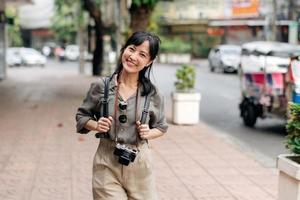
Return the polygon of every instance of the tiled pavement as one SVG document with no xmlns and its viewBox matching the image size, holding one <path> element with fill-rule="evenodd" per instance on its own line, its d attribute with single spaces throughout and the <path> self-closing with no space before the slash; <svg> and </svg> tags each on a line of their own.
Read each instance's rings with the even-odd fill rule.
<svg viewBox="0 0 300 200">
<path fill-rule="evenodd" d="M 7 80 L 0 82 L 0 109 L 1 113 L 0 126 L 0 200 L 91 200 L 91 182 L 92 158 L 97 146 L 97 141 L 92 134 L 81 136 L 75 133 L 75 125 L 74 116 L 77 107 L 81 102 L 90 84 L 95 78 L 73 74 L 66 71 L 59 71 L 35 68 L 26 69 L 12 69 Z M 277 171 L 265 168 L 248 155 L 242 152 L 231 143 L 228 143 L 211 128 L 202 123 L 195 126 L 177 126 L 171 125 L 167 134 L 163 137 L 149 143 L 153 149 L 156 172 L 156 179 L 160 197 L 165 200 L 190 200 L 194 199 L 205 200 L 277 200 Z"/>
</svg>

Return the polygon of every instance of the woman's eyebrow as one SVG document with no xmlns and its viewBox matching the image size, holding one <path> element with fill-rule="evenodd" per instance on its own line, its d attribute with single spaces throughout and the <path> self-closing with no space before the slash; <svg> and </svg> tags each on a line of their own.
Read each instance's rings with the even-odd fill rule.
<svg viewBox="0 0 300 200">
<path fill-rule="evenodd" d="M 148 53 L 144 51 L 140 51 L 140 52 L 145 54 L 148 55 L 150 55 Z"/>
</svg>

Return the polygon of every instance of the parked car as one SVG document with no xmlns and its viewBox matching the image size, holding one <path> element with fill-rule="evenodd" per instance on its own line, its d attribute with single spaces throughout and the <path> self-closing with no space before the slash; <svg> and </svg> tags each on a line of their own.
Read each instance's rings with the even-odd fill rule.
<svg viewBox="0 0 300 200">
<path fill-rule="evenodd" d="M 79 46 L 77 45 L 67 45 L 65 49 L 65 58 L 70 61 L 75 61 L 79 59 Z M 88 61 L 92 60 L 92 54 L 90 54 L 86 51 L 84 51 L 84 59 Z"/>
<path fill-rule="evenodd" d="M 44 56 L 38 51 L 32 48 L 21 48 L 20 51 L 20 53 L 22 61 L 23 64 L 29 66 L 38 65 L 44 67 L 46 64 L 47 60 L 45 56 Z"/>
<path fill-rule="evenodd" d="M 237 72 L 240 64 L 241 48 L 240 46 L 234 45 L 230 45 L 226 44 L 224 45 L 219 45 L 213 48 L 210 52 L 208 58 L 210 71 L 212 72 L 217 71 L 228 72 L 232 73 L 233 72 Z"/>
<path fill-rule="evenodd" d="M 6 57 L 6 61 L 7 65 L 11 67 L 14 66 L 20 66 L 22 64 L 22 60 L 20 56 L 19 51 L 15 48 L 8 48 L 7 50 Z"/>
</svg>

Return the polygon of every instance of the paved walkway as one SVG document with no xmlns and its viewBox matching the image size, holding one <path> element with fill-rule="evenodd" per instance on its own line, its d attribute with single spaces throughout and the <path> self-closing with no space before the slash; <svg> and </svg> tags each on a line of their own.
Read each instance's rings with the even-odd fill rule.
<svg viewBox="0 0 300 200">
<path fill-rule="evenodd" d="M 97 141 L 92 134 L 81 136 L 75 133 L 75 122 L 74 117 L 77 107 L 81 102 L 91 82 L 95 79 L 87 76 L 78 76 L 67 71 L 62 71 L 34 68 L 17 68 L 9 71 L 7 80 L 0 82 L 0 109 L 1 113 L 0 126 L 0 200 L 92 200 L 91 185 L 92 159 L 97 146 Z M 160 197 L 164 200 L 190 200 L 194 199 L 205 200 L 277 200 L 277 170 L 265 168 L 249 156 L 242 152 L 232 144 L 227 142 L 213 129 L 201 123 L 195 126 L 177 126 L 171 125 L 168 133 L 163 137 L 149 143 L 153 149 L 156 172 L 156 178 Z"/>
</svg>

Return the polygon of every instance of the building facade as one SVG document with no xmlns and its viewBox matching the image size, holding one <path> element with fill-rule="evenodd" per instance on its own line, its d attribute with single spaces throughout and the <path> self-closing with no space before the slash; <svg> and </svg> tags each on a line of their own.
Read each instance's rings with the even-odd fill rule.
<svg viewBox="0 0 300 200">
<path fill-rule="evenodd" d="M 220 43 L 241 44 L 249 41 L 262 40 L 276 40 L 285 42 L 298 43 L 299 39 L 298 26 L 294 24 L 299 22 L 299 0 L 213 0 L 187 0 L 185 1 L 175 0 L 172 2 L 159 2 L 163 14 L 161 24 L 164 28 L 163 30 L 176 35 L 185 34 L 193 35 L 194 39 L 201 35 L 207 35 L 204 37 L 209 37 L 218 38 L 215 43 Z"/>
</svg>

